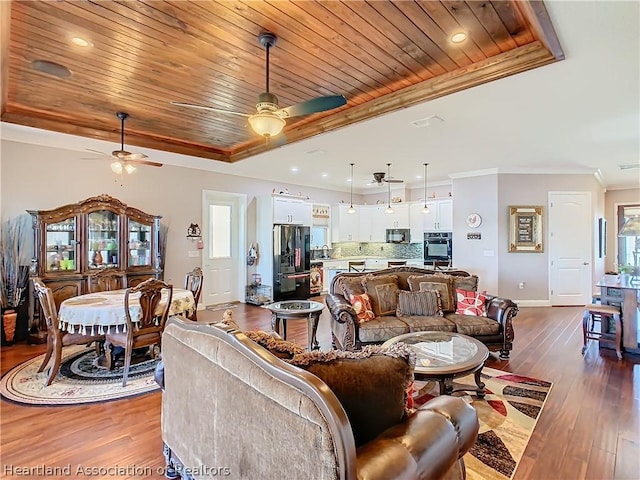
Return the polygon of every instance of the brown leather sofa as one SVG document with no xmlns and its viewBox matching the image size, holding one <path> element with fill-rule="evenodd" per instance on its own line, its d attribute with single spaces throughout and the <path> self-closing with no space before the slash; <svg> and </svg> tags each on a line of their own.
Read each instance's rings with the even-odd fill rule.
<svg viewBox="0 0 640 480">
<path fill-rule="evenodd" d="M 388 275 L 396 275 L 398 289 L 406 291 L 410 290 L 409 277 L 428 275 L 442 276 L 449 275 L 455 288 L 455 282 L 466 283 L 473 278 L 477 284 L 477 278 L 464 271 L 458 270 L 443 272 L 415 267 L 396 267 L 367 273 L 340 273 L 334 277 L 325 300 L 331 314 L 332 343 L 334 348 L 345 350 L 357 350 L 368 344 L 380 344 L 393 337 L 416 331 L 444 331 L 455 332 L 471 336 L 482 342 L 492 351 L 499 351 L 500 358 L 508 359 L 512 348 L 514 336 L 512 320 L 518 312 L 518 307 L 513 301 L 486 294 L 486 317 L 479 317 L 455 314 L 455 309 L 446 311 L 442 317 L 423 316 L 399 317 L 395 315 L 379 316 L 363 323 L 359 323 L 356 313 L 346 296 L 345 290 L 363 288 L 360 284 L 366 275 L 372 278 Z"/>
<path fill-rule="evenodd" d="M 477 439 L 478 423 L 476 411 L 460 398 L 444 396 L 429 401 L 397 424 L 357 448 L 347 414 L 331 389 L 316 375 L 283 361 L 249 338 L 251 332 L 244 333 L 228 326 L 196 324 L 174 317 L 169 320 L 163 335 L 162 368 L 157 371 L 157 379 L 163 388 L 161 429 L 169 476 L 187 478 L 227 477 L 231 478 L 270 479 L 280 478 L 326 480 L 414 480 L 466 478 L 463 457 Z"/>
</svg>

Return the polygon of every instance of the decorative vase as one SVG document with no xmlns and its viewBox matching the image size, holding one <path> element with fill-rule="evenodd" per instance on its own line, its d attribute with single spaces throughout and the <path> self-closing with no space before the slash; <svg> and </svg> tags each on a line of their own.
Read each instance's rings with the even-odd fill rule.
<svg viewBox="0 0 640 480">
<path fill-rule="evenodd" d="M 9 345 L 13 343 L 17 320 L 17 312 L 14 310 L 5 310 L 2 316 L 2 327 L 3 329 L 5 342 Z"/>
<path fill-rule="evenodd" d="M 100 265 L 103 263 L 103 259 L 101 254 L 99 250 L 96 250 L 92 258 L 92 263 L 96 265 Z"/>
</svg>

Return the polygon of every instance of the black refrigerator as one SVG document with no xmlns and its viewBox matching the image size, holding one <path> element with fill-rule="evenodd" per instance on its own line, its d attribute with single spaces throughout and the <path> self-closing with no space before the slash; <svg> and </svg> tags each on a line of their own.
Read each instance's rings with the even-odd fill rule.
<svg viewBox="0 0 640 480">
<path fill-rule="evenodd" d="M 274 293 L 274 301 L 291 300 L 302 300 L 310 298 L 310 227 L 293 225 L 274 225 L 273 230 L 274 260 L 273 277 Z"/>
</svg>

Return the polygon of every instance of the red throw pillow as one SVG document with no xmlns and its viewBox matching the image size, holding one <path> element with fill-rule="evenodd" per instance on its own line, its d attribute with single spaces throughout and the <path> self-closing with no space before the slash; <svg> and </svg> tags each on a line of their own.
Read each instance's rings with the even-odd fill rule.
<svg viewBox="0 0 640 480">
<path fill-rule="evenodd" d="M 486 310 L 485 306 L 486 298 L 485 292 L 480 293 L 466 290 L 456 289 L 456 299 L 457 303 L 456 310 L 456 314 L 476 316 L 486 316 Z"/>
<path fill-rule="evenodd" d="M 370 320 L 374 319 L 375 315 L 372 309 L 371 303 L 369 297 L 366 293 L 355 295 L 351 294 L 349 297 L 350 302 L 356 312 L 359 323 L 363 323 Z"/>
</svg>

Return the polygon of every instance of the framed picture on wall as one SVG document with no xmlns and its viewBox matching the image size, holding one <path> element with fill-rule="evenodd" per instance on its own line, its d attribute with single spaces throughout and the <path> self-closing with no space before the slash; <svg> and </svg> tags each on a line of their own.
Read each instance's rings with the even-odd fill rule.
<svg viewBox="0 0 640 480">
<path fill-rule="evenodd" d="M 606 239 L 607 231 L 606 233 L 607 228 L 607 224 L 606 219 L 600 217 L 598 220 L 598 234 L 599 258 L 605 258 L 607 251 Z"/>
<path fill-rule="evenodd" d="M 509 252 L 520 252 L 543 253 L 543 206 L 509 206 Z"/>
</svg>

